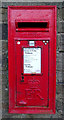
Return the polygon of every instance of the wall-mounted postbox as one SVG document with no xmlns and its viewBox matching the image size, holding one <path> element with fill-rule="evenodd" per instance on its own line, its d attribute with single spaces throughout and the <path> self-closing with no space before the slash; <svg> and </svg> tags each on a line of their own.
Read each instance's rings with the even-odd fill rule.
<svg viewBox="0 0 64 120">
<path fill-rule="evenodd" d="M 37 113 L 43 114 L 44 113 L 48 114 L 47 113 L 51 114 L 55 113 L 55 101 L 56 81 L 56 6 L 9 6 L 8 9 L 8 55 L 9 75 L 9 113 L 32 113 L 36 114 Z"/>
</svg>

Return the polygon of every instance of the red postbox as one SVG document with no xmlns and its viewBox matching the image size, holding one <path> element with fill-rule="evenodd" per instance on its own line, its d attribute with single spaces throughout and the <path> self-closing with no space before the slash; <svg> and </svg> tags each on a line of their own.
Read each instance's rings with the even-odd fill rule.
<svg viewBox="0 0 64 120">
<path fill-rule="evenodd" d="M 9 6 L 8 9 L 8 62 L 9 68 L 8 66 L 9 72 L 9 113 L 28 113 L 37 114 L 37 113 L 44 114 L 42 113 L 48 114 L 46 113 L 51 114 L 55 113 L 55 101 L 56 81 L 56 6 Z"/>
</svg>

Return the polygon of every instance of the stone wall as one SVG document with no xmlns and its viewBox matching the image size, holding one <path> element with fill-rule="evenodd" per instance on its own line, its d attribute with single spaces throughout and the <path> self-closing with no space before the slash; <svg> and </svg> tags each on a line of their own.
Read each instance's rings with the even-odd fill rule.
<svg viewBox="0 0 64 120">
<path fill-rule="evenodd" d="M 60 2 L 19 2 L 21 3 L 17 2 L 16 3 L 8 2 L 2 2 L 2 5 L 0 5 L 0 16 L 2 15 L 2 17 L 0 17 L 0 66 L 1 66 L 0 68 L 2 68 L 2 78 L 0 73 L 0 80 L 1 78 L 0 83 L 2 79 L 2 91 L 0 88 L 0 92 L 2 92 L 2 114 L 0 111 L 0 115 L 2 115 L 2 118 L 34 118 L 32 119 L 37 118 L 50 118 L 50 120 L 54 119 L 55 118 L 59 119 L 58 118 L 62 119 L 64 116 L 64 112 L 63 114 L 64 108 L 64 103 L 63 99 L 64 99 L 63 95 L 64 91 L 63 89 L 64 85 L 64 63 L 63 65 L 64 57 L 64 2 L 62 3 L 63 2 L 58 3 Z M 56 56 L 56 113 L 55 115 L 39 114 L 35 115 L 37 114 L 31 115 L 33 114 L 9 114 L 8 111 L 8 103 L 9 105 L 8 98 L 8 20 L 7 15 L 8 17 L 8 10 L 7 12 L 8 5 L 15 5 L 13 6 L 20 5 L 57 5 L 57 39 Z M 1 58 L 1 52 L 2 54 L 2 61 Z M 2 34 L 1 31 L 1 27 L 2 29 Z M 1 60 L 2 62 L 2 67 L 1 64 Z M 1 112 L 1 108 L 0 106 L 0 110 Z M 2 52 L 1 50 L 2 48 Z M 1 87 L 1 83 L 0 85 Z M 0 103 L 1 105 L 1 101 Z"/>
</svg>

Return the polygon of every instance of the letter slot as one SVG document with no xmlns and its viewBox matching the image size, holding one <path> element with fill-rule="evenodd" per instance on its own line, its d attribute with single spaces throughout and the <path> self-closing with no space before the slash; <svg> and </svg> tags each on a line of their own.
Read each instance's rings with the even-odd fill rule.
<svg viewBox="0 0 64 120">
<path fill-rule="evenodd" d="M 24 21 L 20 22 L 16 21 L 16 29 L 17 33 L 19 30 L 20 32 L 23 31 L 27 31 L 25 32 L 30 31 L 43 31 L 41 32 L 45 31 L 49 31 L 49 22 L 47 21 L 39 21 L 25 22 L 26 21 L 22 22 Z"/>
</svg>

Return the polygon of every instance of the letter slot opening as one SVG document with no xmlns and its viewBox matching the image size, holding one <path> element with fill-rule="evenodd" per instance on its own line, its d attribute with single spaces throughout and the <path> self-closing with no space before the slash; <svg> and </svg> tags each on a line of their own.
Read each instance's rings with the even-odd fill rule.
<svg viewBox="0 0 64 120">
<path fill-rule="evenodd" d="M 27 31 L 25 32 L 30 31 L 49 31 L 49 22 L 47 21 L 43 22 L 39 21 L 41 22 L 16 22 L 16 31 L 21 31 L 19 32 L 23 31 Z"/>
</svg>

